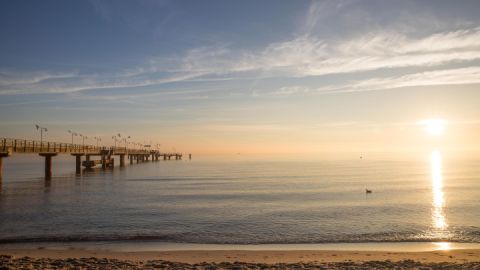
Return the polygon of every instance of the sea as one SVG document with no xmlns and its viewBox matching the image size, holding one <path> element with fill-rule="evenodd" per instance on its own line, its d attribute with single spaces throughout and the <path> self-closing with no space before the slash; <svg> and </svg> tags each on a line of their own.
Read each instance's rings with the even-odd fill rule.
<svg viewBox="0 0 480 270">
<path fill-rule="evenodd" d="M 0 189 L 0 243 L 8 243 L 116 241 L 159 241 L 169 243 L 256 245 L 261 244 L 379 243 L 392 242 L 441 242 L 480 243 L 480 168 L 478 160 L 458 160 L 446 158 L 440 151 L 432 151 L 416 159 L 352 157 L 343 159 L 279 160 L 239 158 L 209 158 L 195 157 L 191 160 L 152 161 L 110 169 L 83 170 L 81 175 L 76 175 L 74 159 L 67 155 L 60 155 L 53 160 L 53 177 L 47 181 L 43 176 L 43 158 L 36 155 L 16 154 L 3 160 L 4 174 Z"/>
</svg>

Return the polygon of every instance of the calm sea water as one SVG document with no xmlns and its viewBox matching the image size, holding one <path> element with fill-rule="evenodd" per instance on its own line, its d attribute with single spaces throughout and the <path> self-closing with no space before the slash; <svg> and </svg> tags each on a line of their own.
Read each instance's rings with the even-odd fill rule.
<svg viewBox="0 0 480 270">
<path fill-rule="evenodd" d="M 170 242 L 245 244 L 260 243 L 304 243 L 436 241 L 480 242 L 480 167 L 476 161 L 455 162 L 445 159 L 439 151 L 426 154 L 424 160 L 398 161 L 360 160 L 288 162 L 284 161 L 224 161 L 204 160 L 151 162 L 104 171 L 99 169 L 75 177 L 73 159 L 65 157 L 54 158 L 54 177 L 48 182 L 42 178 L 43 166 L 39 157 L 17 155 L 4 160 L 4 175 L 0 195 L 0 242 L 111 240 L 158 240 Z M 373 194 L 365 194 L 365 188 L 373 189 Z"/>
</svg>

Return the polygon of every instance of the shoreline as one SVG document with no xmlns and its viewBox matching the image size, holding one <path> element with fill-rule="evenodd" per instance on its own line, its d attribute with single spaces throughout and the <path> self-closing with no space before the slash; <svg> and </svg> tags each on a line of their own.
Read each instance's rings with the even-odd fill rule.
<svg viewBox="0 0 480 270">
<path fill-rule="evenodd" d="M 36 245 L 22 246 L 18 244 L 0 245 L 0 269 L 212 269 L 345 269 L 358 270 L 365 269 L 480 269 L 480 244 L 469 244 L 462 249 L 462 243 L 445 243 L 439 249 L 423 251 L 411 249 L 417 243 L 395 243 L 389 247 L 397 250 L 360 250 L 364 248 L 372 248 L 372 244 L 354 245 L 343 245 L 344 249 L 340 249 L 341 245 L 325 244 L 318 246 L 316 250 L 298 249 L 307 246 L 303 245 L 292 246 L 278 245 L 276 250 L 266 249 L 273 247 L 265 244 L 252 250 L 252 246 L 239 246 L 244 249 L 236 249 L 232 246 L 228 246 L 223 249 L 216 249 L 212 246 L 200 249 L 202 245 L 184 244 L 173 245 L 169 243 L 163 246 L 156 243 L 157 249 L 160 245 L 163 250 L 144 250 L 132 249 L 132 244 L 125 246 L 118 243 L 99 243 L 86 245 L 74 244 L 45 243 Z M 374 245 L 378 248 L 388 248 L 388 246 Z M 428 243 L 432 247 L 437 243 Z M 184 249 L 189 245 L 192 249 Z M 327 247 L 339 248 L 333 250 Z M 136 247 L 142 243 L 135 243 Z"/>
<path fill-rule="evenodd" d="M 227 251 L 232 250 L 261 251 L 296 251 L 300 250 L 323 251 L 359 251 L 420 252 L 444 250 L 461 250 L 476 249 L 480 250 L 480 243 L 446 242 L 376 242 L 354 243 L 322 243 L 314 244 L 310 243 L 300 244 L 212 244 L 186 243 L 166 242 L 153 240 L 149 241 L 83 241 L 61 242 L 32 242 L 10 243 L 0 243 L 0 251 L 5 249 L 30 250 L 42 249 L 63 250 L 79 250 L 102 251 L 125 252 L 142 252 L 165 251 L 183 251 L 187 250 L 196 251 L 223 250 Z"/>
<path fill-rule="evenodd" d="M 410 260 L 426 263 L 438 263 L 442 262 L 455 263 L 480 262 L 480 249 L 454 250 L 429 251 L 421 252 L 398 252 L 376 251 L 362 251 L 294 250 L 277 251 L 267 250 L 256 251 L 248 250 L 203 250 L 148 251 L 118 252 L 120 251 L 92 250 L 73 249 L 65 250 L 43 249 L 0 249 L 0 255 L 7 255 L 17 258 L 27 257 L 34 258 L 64 259 L 73 258 L 102 258 L 133 261 L 140 261 L 159 260 L 192 264 L 205 262 L 210 263 L 233 262 L 274 264 L 277 263 L 289 263 L 334 262 L 347 262 L 389 261 L 396 262 Z"/>
<path fill-rule="evenodd" d="M 102 242 L 44 243 L 0 244 L 0 255 L 8 255 L 17 258 L 23 257 L 59 259 L 76 258 L 91 258 L 89 257 L 138 261 L 159 260 L 186 263 L 195 263 L 208 262 L 213 263 L 228 262 L 269 263 L 328 262 L 338 262 L 351 261 L 356 262 L 379 261 L 399 261 L 410 260 L 428 263 L 437 263 L 441 262 L 460 263 L 480 261 L 480 243 L 455 243 L 445 242 L 437 243 L 433 242 L 427 243 L 408 242 L 400 243 L 364 243 L 320 244 L 291 244 L 269 245 L 221 245 L 151 242 Z"/>
</svg>

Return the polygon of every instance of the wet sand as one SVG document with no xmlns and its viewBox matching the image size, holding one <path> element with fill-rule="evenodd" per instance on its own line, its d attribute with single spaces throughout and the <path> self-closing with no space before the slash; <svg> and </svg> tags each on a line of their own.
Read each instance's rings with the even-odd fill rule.
<svg viewBox="0 0 480 270">
<path fill-rule="evenodd" d="M 354 251 L 310 251 L 306 250 L 284 251 L 276 251 L 216 250 L 153 251 L 137 252 L 125 252 L 102 250 L 71 249 L 65 250 L 42 249 L 0 249 L 0 255 L 8 255 L 8 257 L 2 257 L 2 266 L 17 268 L 28 267 L 35 269 L 49 268 L 66 269 L 75 268 L 82 269 L 82 264 L 85 268 L 100 269 L 113 269 L 118 268 L 123 269 L 184 268 L 236 269 L 275 268 L 320 268 L 325 267 L 335 269 L 352 268 L 350 269 L 390 268 L 411 269 L 426 267 L 426 269 L 453 267 L 452 269 L 480 269 L 480 249 L 451 250 L 419 252 Z M 51 263 L 58 264 L 54 268 Z"/>
</svg>

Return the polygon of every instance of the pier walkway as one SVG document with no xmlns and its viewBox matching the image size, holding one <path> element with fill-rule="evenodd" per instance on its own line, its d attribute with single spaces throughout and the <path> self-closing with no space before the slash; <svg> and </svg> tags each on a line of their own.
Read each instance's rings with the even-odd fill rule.
<svg viewBox="0 0 480 270">
<path fill-rule="evenodd" d="M 76 144 L 32 140 L 5 138 L 0 138 L 0 180 L 2 179 L 3 165 L 3 158 L 8 157 L 15 153 L 36 153 L 45 158 L 45 178 L 51 178 L 52 174 L 52 158 L 60 154 L 69 154 L 76 157 L 75 161 L 77 174 L 81 173 L 81 167 L 92 168 L 98 165 L 103 168 L 114 167 L 114 160 L 113 156 L 118 156 L 120 161 L 120 167 L 125 166 L 125 157 L 129 159 L 130 164 L 138 163 L 147 161 L 151 158 L 152 161 L 158 161 L 159 159 L 168 160 L 174 159 L 177 160 L 182 160 L 182 153 L 165 153 L 155 150 L 121 147 L 110 147 Z M 100 157 L 96 161 L 93 157 Z M 84 156 L 85 160 L 81 161 Z"/>
</svg>

